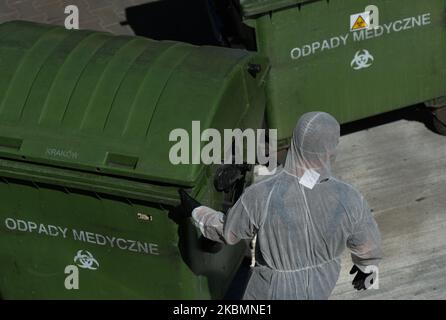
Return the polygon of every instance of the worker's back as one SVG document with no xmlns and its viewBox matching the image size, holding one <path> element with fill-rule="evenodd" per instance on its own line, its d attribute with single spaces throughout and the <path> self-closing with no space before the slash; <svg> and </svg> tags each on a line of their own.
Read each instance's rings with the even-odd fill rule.
<svg viewBox="0 0 446 320">
<path fill-rule="evenodd" d="M 206 237 L 215 241 L 223 241 L 232 245 L 243 239 L 250 239 L 257 233 L 257 265 L 253 269 L 244 297 L 248 299 L 327 299 L 333 289 L 339 276 L 340 264 L 340 256 L 346 246 L 351 250 L 353 263 L 364 273 L 369 265 L 376 265 L 381 258 L 379 231 L 365 200 L 353 187 L 334 178 L 331 173 L 331 164 L 334 159 L 340 133 L 339 123 L 328 114 L 321 112 L 312 112 L 301 117 L 295 129 L 284 168 L 279 170 L 272 176 L 264 179 L 247 188 L 240 198 L 226 215 L 204 206 L 197 207 L 192 214 L 195 223 Z"/>
<path fill-rule="evenodd" d="M 258 227 L 257 235 L 256 258 L 258 268 L 262 269 L 258 275 L 266 279 L 264 288 L 258 287 L 259 281 L 256 281 L 256 297 L 262 293 L 265 299 L 324 299 L 328 297 L 337 281 L 340 269 L 340 257 L 346 246 L 349 235 L 353 233 L 354 223 L 362 218 L 363 210 L 367 210 L 367 206 L 360 194 L 351 186 L 333 178 L 328 179 L 315 185 L 313 189 L 308 189 L 299 183 L 299 178 L 289 173 L 284 169 L 275 175 L 252 186 L 245 191 L 243 198 L 254 224 Z M 273 272 L 280 286 L 281 290 L 275 290 L 272 281 Z"/>
</svg>

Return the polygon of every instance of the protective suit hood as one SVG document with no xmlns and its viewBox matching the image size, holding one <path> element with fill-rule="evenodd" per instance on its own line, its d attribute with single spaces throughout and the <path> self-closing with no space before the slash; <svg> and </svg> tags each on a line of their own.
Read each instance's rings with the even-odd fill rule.
<svg viewBox="0 0 446 320">
<path fill-rule="evenodd" d="M 318 182 L 331 177 L 331 165 L 335 158 L 336 150 L 339 141 L 340 133 L 340 126 L 337 120 L 329 114 L 324 112 L 310 112 L 303 115 L 299 120 L 294 130 L 289 151 L 286 160 L 284 168 L 288 173 L 298 177 L 302 177 L 306 171 L 311 169 L 317 172 L 320 176 Z"/>
</svg>

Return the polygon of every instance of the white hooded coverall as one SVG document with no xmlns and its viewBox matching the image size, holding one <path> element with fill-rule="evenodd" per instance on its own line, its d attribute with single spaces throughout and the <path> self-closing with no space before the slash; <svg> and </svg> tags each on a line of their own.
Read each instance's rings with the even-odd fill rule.
<svg viewBox="0 0 446 320">
<path fill-rule="evenodd" d="M 354 187 L 337 179 L 331 175 L 331 163 L 334 159 L 340 133 L 339 123 L 329 114 L 322 112 L 310 112 L 300 118 L 294 131 L 285 166 L 275 174 L 248 187 L 235 204 L 226 215 L 205 206 L 198 207 L 193 212 L 193 219 L 206 238 L 228 244 L 234 244 L 243 239 L 252 239 L 257 233 L 256 258 L 256 266 L 252 270 L 243 299 L 327 299 L 334 288 L 340 274 L 340 257 L 347 246 L 350 250 L 353 263 L 362 270 L 369 265 L 377 266 L 382 255 L 380 245 L 380 232 L 365 199 Z M 319 176 L 312 190 L 299 182 L 308 170 L 312 170 Z"/>
</svg>

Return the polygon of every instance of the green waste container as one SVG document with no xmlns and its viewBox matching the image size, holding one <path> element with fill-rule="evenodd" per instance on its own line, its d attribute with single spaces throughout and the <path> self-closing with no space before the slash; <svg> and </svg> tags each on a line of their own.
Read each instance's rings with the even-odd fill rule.
<svg viewBox="0 0 446 320">
<path fill-rule="evenodd" d="M 282 146 L 287 145 L 297 118 L 305 112 L 317 110 L 327 111 L 343 123 L 446 96 L 446 2 L 442 0 L 379 0 L 371 2 L 366 0 L 239 0 L 246 24 L 255 27 L 258 51 L 270 59 L 271 69 L 267 81 L 267 118 L 269 127 L 278 128 L 278 137 Z M 362 29 L 359 16 L 364 13 L 369 13 L 369 22 L 377 25 Z M 375 5 L 370 16 L 370 5 Z"/>
<path fill-rule="evenodd" d="M 177 192 L 178 187 L 187 188 L 205 204 L 221 209 L 224 195 L 213 188 L 213 176 L 216 166 L 170 164 L 168 154 L 173 142 L 169 142 L 169 132 L 175 128 L 184 128 L 190 132 L 192 120 L 201 120 L 201 128 L 255 128 L 261 126 L 264 109 L 263 79 L 267 71 L 267 60 L 256 54 L 245 51 L 210 47 L 197 47 L 182 43 L 153 41 L 138 37 L 124 37 L 89 31 L 68 31 L 60 27 L 23 22 L 9 22 L 0 26 L 0 294 L 3 299 L 32 298 L 95 299 L 116 298 L 144 299 L 203 298 L 222 298 L 239 265 L 245 249 L 245 245 L 225 246 L 217 253 L 204 252 L 200 244 L 199 231 L 174 209 L 179 203 Z M 261 64 L 262 71 L 254 77 L 248 70 L 250 64 Z M 78 272 L 78 290 L 74 276 Z"/>
</svg>

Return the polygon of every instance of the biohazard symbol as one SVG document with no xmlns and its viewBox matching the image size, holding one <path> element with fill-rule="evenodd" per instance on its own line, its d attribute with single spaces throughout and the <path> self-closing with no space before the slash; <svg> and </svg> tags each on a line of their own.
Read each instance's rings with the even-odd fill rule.
<svg viewBox="0 0 446 320">
<path fill-rule="evenodd" d="M 74 258 L 74 262 L 76 263 L 78 267 L 86 269 L 95 270 L 99 267 L 99 263 L 97 261 L 89 251 L 85 250 L 79 250 Z"/>
<path fill-rule="evenodd" d="M 368 27 L 366 22 L 360 14 L 357 19 L 352 28 L 352 30 L 354 30 L 363 29 Z"/>
<path fill-rule="evenodd" d="M 374 57 L 372 56 L 368 50 L 364 49 L 357 52 L 356 52 L 355 56 L 351 62 L 351 67 L 355 70 L 359 70 L 367 68 L 371 66 L 374 60 Z"/>
</svg>

